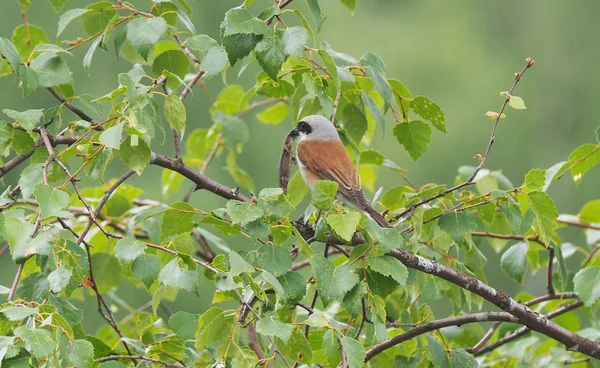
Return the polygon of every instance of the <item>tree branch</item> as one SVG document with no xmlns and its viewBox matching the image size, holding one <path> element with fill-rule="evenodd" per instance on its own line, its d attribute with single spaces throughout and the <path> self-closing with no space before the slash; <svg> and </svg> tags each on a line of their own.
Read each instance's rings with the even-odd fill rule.
<svg viewBox="0 0 600 368">
<path fill-rule="evenodd" d="M 143 356 L 121 355 L 111 355 L 96 359 L 95 358 L 94 363 L 100 363 L 108 361 L 119 360 L 123 359 L 128 360 L 134 360 L 132 361 L 139 360 L 146 361 L 154 363 L 161 364 L 166 367 L 183 368 L 185 366 L 170 363 L 165 361 L 160 360 Z"/>
</svg>

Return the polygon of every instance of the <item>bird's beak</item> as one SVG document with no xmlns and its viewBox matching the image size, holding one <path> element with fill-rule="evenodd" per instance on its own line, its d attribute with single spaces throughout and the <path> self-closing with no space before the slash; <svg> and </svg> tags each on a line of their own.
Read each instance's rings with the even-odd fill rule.
<svg viewBox="0 0 600 368">
<path fill-rule="evenodd" d="M 288 137 L 289 136 L 293 138 L 297 138 L 300 134 L 300 130 L 299 132 L 298 128 L 294 128 L 288 133 Z"/>
</svg>

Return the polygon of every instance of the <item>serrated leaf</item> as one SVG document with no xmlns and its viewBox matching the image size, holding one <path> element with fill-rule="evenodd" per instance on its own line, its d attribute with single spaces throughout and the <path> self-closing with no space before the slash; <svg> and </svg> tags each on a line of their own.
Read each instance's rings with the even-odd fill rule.
<svg viewBox="0 0 600 368">
<path fill-rule="evenodd" d="M 319 292 L 319 296 L 323 302 L 324 306 L 328 306 L 332 301 L 339 300 L 359 282 L 359 278 L 348 265 L 343 265 L 336 267 L 327 259 L 321 255 L 315 254 L 312 259 L 311 263 Z"/>
<path fill-rule="evenodd" d="M 258 36 L 254 34 L 233 34 L 235 35 L 226 36 L 222 37 L 222 43 L 225 48 L 227 52 L 228 58 L 232 67 L 238 60 L 242 59 L 251 53 L 262 38 L 262 36 Z"/>
<path fill-rule="evenodd" d="M 250 222 L 258 219 L 263 216 L 264 212 L 257 204 L 253 203 L 243 202 L 235 200 L 232 200 L 227 203 L 226 207 L 228 215 L 231 217 L 233 223 L 242 225 L 242 226 Z"/>
<path fill-rule="evenodd" d="M 55 293 L 62 291 L 66 287 L 70 280 L 72 275 L 72 269 L 67 266 L 62 265 L 48 275 L 48 279 L 51 290 Z"/>
<path fill-rule="evenodd" d="M 196 332 L 198 325 L 199 318 L 200 316 L 196 314 L 192 314 L 184 311 L 179 311 L 174 314 L 170 317 L 168 322 L 169 326 L 175 333 L 179 337 L 186 340 L 193 338 Z"/>
<path fill-rule="evenodd" d="M 384 112 L 387 112 L 391 104 L 392 94 L 392 88 L 390 84 L 387 80 L 384 75 L 386 68 L 385 64 L 379 56 L 373 53 L 367 53 L 361 57 L 360 61 L 361 65 L 366 66 L 366 72 L 373 82 L 375 88 L 381 96 L 384 102 Z"/>
<path fill-rule="evenodd" d="M 577 147 L 569 156 L 567 164 L 562 168 L 566 169 L 570 168 L 573 180 L 577 185 L 582 179 L 584 174 L 597 165 L 600 161 L 600 146 L 595 144 L 584 144 L 584 145 Z M 561 169 L 557 175 L 558 177 L 562 176 L 563 170 Z"/>
<path fill-rule="evenodd" d="M 521 97 L 512 95 L 510 97 L 509 104 L 512 108 L 520 110 L 525 109 L 526 109 L 526 107 L 524 101 Z"/>
<path fill-rule="evenodd" d="M 58 38 L 62 33 L 67 26 L 74 20 L 80 17 L 85 14 L 90 10 L 86 9 L 70 9 L 61 15 L 59 19 L 58 25 L 58 29 L 56 37 Z"/>
<path fill-rule="evenodd" d="M 168 25 L 164 18 L 160 17 L 145 18 L 139 17 L 128 22 L 127 27 L 127 39 L 143 58 L 147 59 L 151 48 L 162 36 L 166 32 Z"/>
<path fill-rule="evenodd" d="M 158 276 L 159 281 L 168 286 L 184 289 L 192 292 L 196 290 L 196 272 L 180 266 L 179 258 L 175 258 L 162 268 Z"/>
<path fill-rule="evenodd" d="M 158 76 L 163 74 L 167 71 L 183 79 L 189 70 L 189 63 L 188 58 L 182 50 L 168 50 L 161 53 L 155 57 L 152 66 L 152 72 Z M 179 82 L 175 78 L 172 78 L 174 83 L 171 85 L 175 85 Z M 167 83 L 170 81 L 167 78 Z"/>
<path fill-rule="evenodd" d="M 99 141 L 106 146 L 110 148 L 118 150 L 120 148 L 121 138 L 123 127 L 123 123 L 120 123 L 109 128 L 104 131 L 100 134 Z"/>
<path fill-rule="evenodd" d="M 21 127 L 29 131 L 42 124 L 39 122 L 43 115 L 43 109 L 33 109 L 20 112 L 8 109 L 2 109 L 3 113 L 9 117 L 17 121 Z"/>
<path fill-rule="evenodd" d="M 30 56 L 34 48 L 39 44 L 45 44 L 49 43 L 47 38 L 43 29 L 34 25 L 30 24 L 26 25 L 23 24 L 15 28 L 12 35 L 12 39 L 13 43 L 21 56 L 21 58 L 26 59 Z"/>
<path fill-rule="evenodd" d="M 438 226 L 452 238 L 456 242 L 461 245 L 463 241 L 466 234 L 476 229 L 476 225 L 471 219 L 470 215 L 464 212 L 453 211 L 443 215 L 439 218 L 438 222 Z"/>
<path fill-rule="evenodd" d="M 444 346 L 436 339 L 428 335 L 425 335 L 427 341 L 428 351 L 428 359 L 432 362 L 434 367 L 439 368 L 450 368 L 450 367 Z"/>
<path fill-rule="evenodd" d="M 361 217 L 360 213 L 353 211 L 349 211 L 344 214 L 331 214 L 326 217 L 327 224 L 335 231 L 335 233 L 339 236 L 346 241 L 351 241 L 354 234 L 356 230 Z"/>
<path fill-rule="evenodd" d="M 368 128 L 368 124 L 367 119 L 363 111 L 357 106 L 353 104 L 348 104 L 344 109 L 342 118 L 344 123 L 344 127 L 350 136 L 356 144 L 360 143 Z"/>
<path fill-rule="evenodd" d="M 39 83 L 38 79 L 37 74 L 30 66 L 26 65 L 20 67 L 18 71 L 18 75 L 20 80 L 20 86 L 22 90 L 22 96 L 24 97 L 35 91 L 39 87 Z"/>
<path fill-rule="evenodd" d="M 311 201 L 313 205 L 319 209 L 328 209 L 334 201 L 339 185 L 335 182 L 324 180 L 318 180 L 313 183 L 311 190 Z"/>
<path fill-rule="evenodd" d="M 294 271 L 290 271 L 282 275 L 277 278 L 281 285 L 285 293 L 281 297 L 283 303 L 291 305 L 295 305 L 295 303 L 302 301 L 306 293 L 307 283 L 304 277 L 298 272 Z"/>
<path fill-rule="evenodd" d="M 169 123 L 170 127 L 181 135 L 182 139 L 185 131 L 187 118 L 186 115 L 186 109 L 183 103 L 177 96 L 173 94 L 166 95 L 164 106 L 164 111 L 165 117 Z"/>
<path fill-rule="evenodd" d="M 69 361 L 73 364 L 78 368 L 83 368 L 92 367 L 94 359 L 94 348 L 91 342 L 82 339 L 78 339 L 70 342 L 68 355 Z"/>
<path fill-rule="evenodd" d="M 263 244 L 258 250 L 256 256 L 261 268 L 268 271 L 274 275 L 277 276 L 287 273 L 292 266 L 292 258 L 288 250 L 280 246 L 269 244 Z"/>
<path fill-rule="evenodd" d="M 504 272 L 519 283 L 523 282 L 525 273 L 527 269 L 527 252 L 529 249 L 528 241 L 522 241 L 510 247 L 501 257 L 501 267 Z"/>
<path fill-rule="evenodd" d="M 381 274 L 385 276 L 391 277 L 402 287 L 406 286 L 406 282 L 408 277 L 408 270 L 405 265 L 395 258 L 390 256 L 379 256 L 375 257 L 369 257 L 368 260 L 369 266 L 372 270 Z"/>
<path fill-rule="evenodd" d="M 253 266 L 249 263 L 244 260 L 238 253 L 233 251 L 229 253 L 230 269 L 231 267 L 230 275 L 233 277 L 237 276 L 243 273 L 253 273 L 255 270 Z"/>
<path fill-rule="evenodd" d="M 219 74 L 226 66 L 228 62 L 228 56 L 225 47 L 221 46 L 214 46 L 206 53 L 202 61 L 200 68 L 206 71 L 205 77 L 210 77 Z"/>
<path fill-rule="evenodd" d="M 38 313 L 39 309 L 38 307 L 33 308 L 31 307 L 27 307 L 19 305 L 9 306 L 4 308 L 0 311 L 8 320 L 13 321 L 19 321 Z"/>
<path fill-rule="evenodd" d="M 236 152 L 240 153 L 242 147 L 249 139 L 249 131 L 246 123 L 241 119 L 235 116 L 226 114 L 221 111 L 215 111 L 210 115 L 215 123 L 221 123 L 223 138 L 227 141 Z"/>
<path fill-rule="evenodd" d="M 17 71 L 20 67 L 21 63 L 21 58 L 17 50 L 10 40 L 0 37 L 0 52 L 9 62 L 13 70 Z"/>
<path fill-rule="evenodd" d="M 450 359 L 452 368 L 476 368 L 479 366 L 477 360 L 470 354 L 463 350 L 451 350 L 450 353 Z"/>
<path fill-rule="evenodd" d="M 114 249 L 115 251 L 115 255 L 123 264 L 128 265 L 132 261 L 133 261 L 139 256 L 144 253 L 145 248 L 146 248 L 145 244 L 138 240 L 133 238 L 126 237 L 119 240 L 116 244 Z"/>
<path fill-rule="evenodd" d="M 291 324 L 287 324 L 280 321 L 276 313 L 272 313 L 266 316 L 265 316 L 259 320 L 256 324 L 256 331 L 260 334 L 267 336 L 277 337 L 281 339 L 282 341 L 287 342 L 291 335 L 293 327 Z"/>
<path fill-rule="evenodd" d="M 197 328 L 195 345 L 198 351 L 202 351 L 208 346 L 216 343 L 222 345 L 226 343 L 231 336 L 236 322 L 233 316 L 226 315 L 226 312 L 218 308 L 212 307 L 200 316 Z"/>
<path fill-rule="evenodd" d="M 540 169 L 532 169 L 525 175 L 525 185 L 529 190 L 534 191 L 540 191 L 544 187 L 546 179 L 546 170 Z"/>
<path fill-rule="evenodd" d="M 191 231 L 194 225 L 193 221 L 195 216 L 195 212 L 193 207 L 187 203 L 183 202 L 178 202 L 171 205 L 169 209 L 164 213 L 161 228 L 160 238 L 162 242 L 174 235 L 182 234 Z"/>
<path fill-rule="evenodd" d="M 600 267 L 595 266 L 591 267 L 585 268 L 577 272 L 573 279 L 575 292 L 579 293 L 579 298 L 584 301 L 585 305 L 588 307 L 592 307 L 600 297 Z"/>
<path fill-rule="evenodd" d="M 532 192 L 527 194 L 528 201 L 537 219 L 537 230 L 543 242 L 549 244 L 554 233 L 556 227 L 558 212 L 553 200 L 546 193 L 540 192 Z"/>
<path fill-rule="evenodd" d="M 37 185 L 34 191 L 34 195 L 38 201 L 42 218 L 46 218 L 52 216 L 69 216 L 69 214 L 64 211 L 70 203 L 70 195 L 64 191 L 52 187 L 48 185 Z"/>
<path fill-rule="evenodd" d="M 289 109 L 288 105 L 284 102 L 280 102 L 266 109 L 262 112 L 256 115 L 257 117 L 262 123 L 276 125 L 280 124 L 287 116 L 289 113 Z"/>
<path fill-rule="evenodd" d="M 162 267 L 162 263 L 155 255 L 147 253 L 143 253 L 141 256 L 136 257 L 131 266 L 132 271 L 144 284 L 148 288 L 156 281 L 160 271 Z"/>
<path fill-rule="evenodd" d="M 307 0 L 308 7 L 313 16 L 317 22 L 317 33 L 319 32 L 324 22 L 327 18 L 327 17 L 322 11 L 319 4 L 319 0 Z"/>
<path fill-rule="evenodd" d="M 423 96 L 416 96 L 411 102 L 410 106 L 413 111 L 424 119 L 431 122 L 434 127 L 438 130 L 442 132 L 446 133 L 445 119 L 443 111 L 441 110 L 439 106 L 427 98 Z"/>
<path fill-rule="evenodd" d="M 291 56 L 298 57 L 302 56 L 303 51 L 308 39 L 308 32 L 305 27 L 297 26 L 286 28 L 283 35 L 282 40 L 284 47 L 284 51 L 287 55 Z"/>
<path fill-rule="evenodd" d="M 393 130 L 394 135 L 399 143 L 403 145 L 411 157 L 415 162 L 426 151 L 430 143 L 432 130 L 428 125 L 420 121 L 410 121 L 396 124 Z"/>
<path fill-rule="evenodd" d="M 235 8 L 230 10 L 225 14 L 225 18 L 221 26 L 224 36 L 228 36 L 236 34 L 247 34 L 262 35 L 267 34 L 268 28 L 264 21 L 257 18 L 245 8 Z"/>
<path fill-rule="evenodd" d="M 138 140 L 138 144 L 135 146 L 132 145 L 132 136 L 130 136 L 120 145 L 119 154 L 119 158 L 131 169 L 135 171 L 140 175 L 150 162 L 151 156 L 151 150 L 147 143 L 142 139 Z"/>
<path fill-rule="evenodd" d="M 44 329 L 36 328 L 30 328 L 23 325 L 15 329 L 14 332 L 15 336 L 19 337 L 28 344 L 28 350 L 34 357 L 40 358 L 48 356 L 57 349 L 57 344 L 50 332 Z"/>
<path fill-rule="evenodd" d="M 361 343 L 353 338 L 347 336 L 343 336 L 340 340 L 343 350 L 346 355 L 347 360 L 349 368 L 359 368 L 363 367 L 364 362 L 366 355 L 365 349 Z"/>
<path fill-rule="evenodd" d="M 69 85 L 73 84 L 72 74 L 66 62 L 59 56 L 56 56 L 45 61 L 42 65 L 36 66 L 32 62 L 32 67 L 36 72 L 39 85 L 46 87 L 53 87 L 63 85 Z"/>
<path fill-rule="evenodd" d="M 262 68 L 273 80 L 277 81 L 278 77 L 277 76 L 284 62 L 286 61 L 287 57 L 282 40 L 276 36 L 271 37 L 265 37 L 256 45 L 255 52 L 256 59 Z"/>
</svg>

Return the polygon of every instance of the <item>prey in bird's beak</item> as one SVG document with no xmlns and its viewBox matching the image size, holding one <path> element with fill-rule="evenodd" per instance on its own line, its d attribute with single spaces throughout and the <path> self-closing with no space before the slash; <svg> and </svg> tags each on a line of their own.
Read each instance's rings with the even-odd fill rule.
<svg viewBox="0 0 600 368">
<path fill-rule="evenodd" d="M 295 127 L 288 133 L 288 137 L 292 137 L 290 138 L 294 139 L 300 136 L 300 132 L 298 128 L 296 127 Z"/>
</svg>

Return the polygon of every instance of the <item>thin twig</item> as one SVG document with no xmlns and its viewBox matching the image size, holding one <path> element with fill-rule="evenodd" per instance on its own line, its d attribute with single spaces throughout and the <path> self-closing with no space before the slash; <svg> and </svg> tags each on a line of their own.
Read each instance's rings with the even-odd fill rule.
<svg viewBox="0 0 600 368">
<path fill-rule="evenodd" d="M 24 269 L 24 265 L 25 263 L 24 262 L 19 265 L 17 272 L 8 296 L 8 302 L 12 302 L 23 270 Z"/>
<path fill-rule="evenodd" d="M 170 363 L 162 360 L 151 358 L 143 356 L 121 355 L 110 355 L 105 357 L 99 358 L 94 360 L 94 363 L 99 363 L 103 362 L 123 359 L 128 360 L 132 360 L 134 361 L 139 360 L 146 361 L 154 363 L 161 364 L 166 367 L 173 367 L 180 368 L 185 366 Z M 138 363 L 133 363 L 136 364 Z"/>
<path fill-rule="evenodd" d="M 479 164 L 475 169 L 469 179 L 462 183 L 441 192 L 431 197 L 424 199 L 413 205 L 394 217 L 390 222 L 396 221 L 413 212 L 416 208 L 435 200 L 462 188 L 473 184 L 475 178 L 483 167 L 486 161 L 496 136 L 496 131 L 500 120 L 514 90 L 522 76 L 533 64 L 533 59 L 527 57 L 525 66 L 520 73 L 516 73 L 514 82 L 503 103 L 497 117 L 496 118 L 492 130 L 491 136 L 486 150 Z M 404 221 L 400 221 L 397 225 Z M 409 216 L 403 220 L 406 220 Z"/>
<path fill-rule="evenodd" d="M 555 290 L 553 284 L 552 275 L 553 277 L 553 264 L 555 252 L 554 247 L 549 245 L 547 248 L 549 253 L 548 255 L 547 278 L 547 291 L 549 295 L 553 295 L 555 294 Z"/>
</svg>

